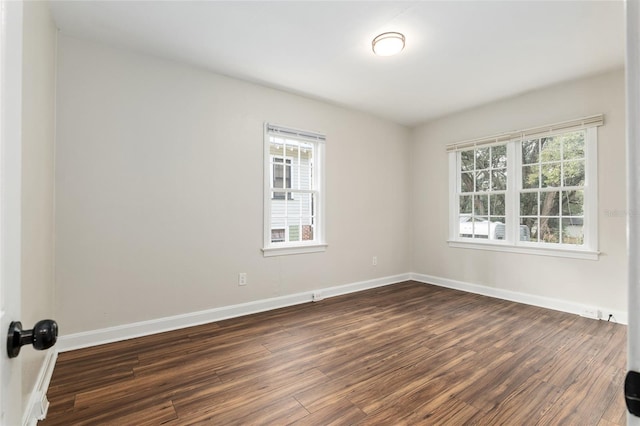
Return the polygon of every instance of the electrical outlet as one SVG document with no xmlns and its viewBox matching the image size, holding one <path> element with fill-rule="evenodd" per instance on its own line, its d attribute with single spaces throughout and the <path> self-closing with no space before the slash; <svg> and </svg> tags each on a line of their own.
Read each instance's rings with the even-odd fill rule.
<svg viewBox="0 0 640 426">
<path fill-rule="evenodd" d="M 593 319 L 600 319 L 602 315 L 601 311 L 597 308 L 587 307 L 588 308 L 584 308 L 581 314 L 581 316 Z"/>
<path fill-rule="evenodd" d="M 238 284 L 239 286 L 243 286 L 247 285 L 247 273 L 239 273 L 238 278 Z"/>
<path fill-rule="evenodd" d="M 372 266 L 377 266 L 378 262 L 377 256 L 373 256 L 372 261 Z"/>
</svg>

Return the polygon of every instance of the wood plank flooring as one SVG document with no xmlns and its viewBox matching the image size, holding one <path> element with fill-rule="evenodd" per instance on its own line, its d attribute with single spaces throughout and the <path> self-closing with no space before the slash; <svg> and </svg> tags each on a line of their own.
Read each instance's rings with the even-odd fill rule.
<svg viewBox="0 0 640 426">
<path fill-rule="evenodd" d="M 60 354 L 48 392 L 50 403 L 48 417 L 38 425 L 248 425 L 416 425 L 625 425 L 625 411 L 622 390 L 626 359 L 626 326 L 412 282 L 406 282 L 377 289 L 167 333 Z"/>
</svg>

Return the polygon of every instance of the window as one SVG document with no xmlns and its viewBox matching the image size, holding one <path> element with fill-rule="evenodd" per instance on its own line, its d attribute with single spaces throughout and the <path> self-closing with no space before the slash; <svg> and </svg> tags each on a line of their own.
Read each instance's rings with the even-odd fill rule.
<svg viewBox="0 0 640 426">
<path fill-rule="evenodd" d="M 272 159 L 272 170 L 273 188 L 291 189 L 291 168 L 292 158 L 274 157 Z M 285 193 L 283 192 L 272 192 L 272 199 L 285 199 Z M 287 194 L 290 200 L 291 198 L 291 192 L 288 192 Z"/>
<path fill-rule="evenodd" d="M 521 181 L 519 187 L 519 221 L 521 228 L 528 230 L 526 235 L 520 234 L 520 240 L 581 246 L 584 242 L 585 143 L 586 131 L 580 131 L 523 141 L 519 145 L 521 150 L 522 164 Z"/>
<path fill-rule="evenodd" d="M 466 238 L 505 239 L 505 206 L 507 166 L 506 145 L 498 145 L 489 147 L 468 150 L 460 153 L 459 235 Z"/>
<path fill-rule="evenodd" d="M 324 203 L 323 182 L 324 178 L 323 161 L 325 136 L 319 134 L 266 124 L 265 131 L 264 221 L 264 244 L 263 251 L 265 256 L 323 251 L 325 248 L 323 220 Z"/>
<path fill-rule="evenodd" d="M 544 127 L 451 145 L 448 149 L 449 153 L 451 195 L 450 206 L 450 246 L 597 259 L 597 127 L 603 123 L 602 115 Z"/>
</svg>

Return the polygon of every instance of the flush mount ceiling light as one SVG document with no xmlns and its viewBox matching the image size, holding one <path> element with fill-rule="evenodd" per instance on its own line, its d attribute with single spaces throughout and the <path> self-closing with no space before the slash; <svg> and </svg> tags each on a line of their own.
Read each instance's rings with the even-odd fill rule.
<svg viewBox="0 0 640 426">
<path fill-rule="evenodd" d="M 405 46 L 405 37 L 403 34 L 396 32 L 387 32 L 379 35 L 372 40 L 372 48 L 374 53 L 379 56 L 392 56 L 402 51 Z"/>
</svg>

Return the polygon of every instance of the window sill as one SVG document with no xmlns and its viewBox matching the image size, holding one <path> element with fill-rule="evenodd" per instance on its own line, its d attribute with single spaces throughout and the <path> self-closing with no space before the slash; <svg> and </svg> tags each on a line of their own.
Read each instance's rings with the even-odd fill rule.
<svg viewBox="0 0 640 426">
<path fill-rule="evenodd" d="M 262 249 L 264 257 L 268 257 L 286 255 L 304 254 L 307 253 L 322 252 L 326 251 L 328 245 L 324 243 L 315 243 L 317 244 L 303 245 L 294 246 L 274 247 L 266 247 Z"/>
<path fill-rule="evenodd" d="M 455 241 L 448 240 L 448 246 L 454 248 L 473 249 L 524 254 L 535 255 L 559 257 L 589 260 L 598 260 L 601 252 L 588 250 L 557 248 L 528 247 L 522 246 L 516 246 L 506 243 L 471 242 Z"/>
</svg>

